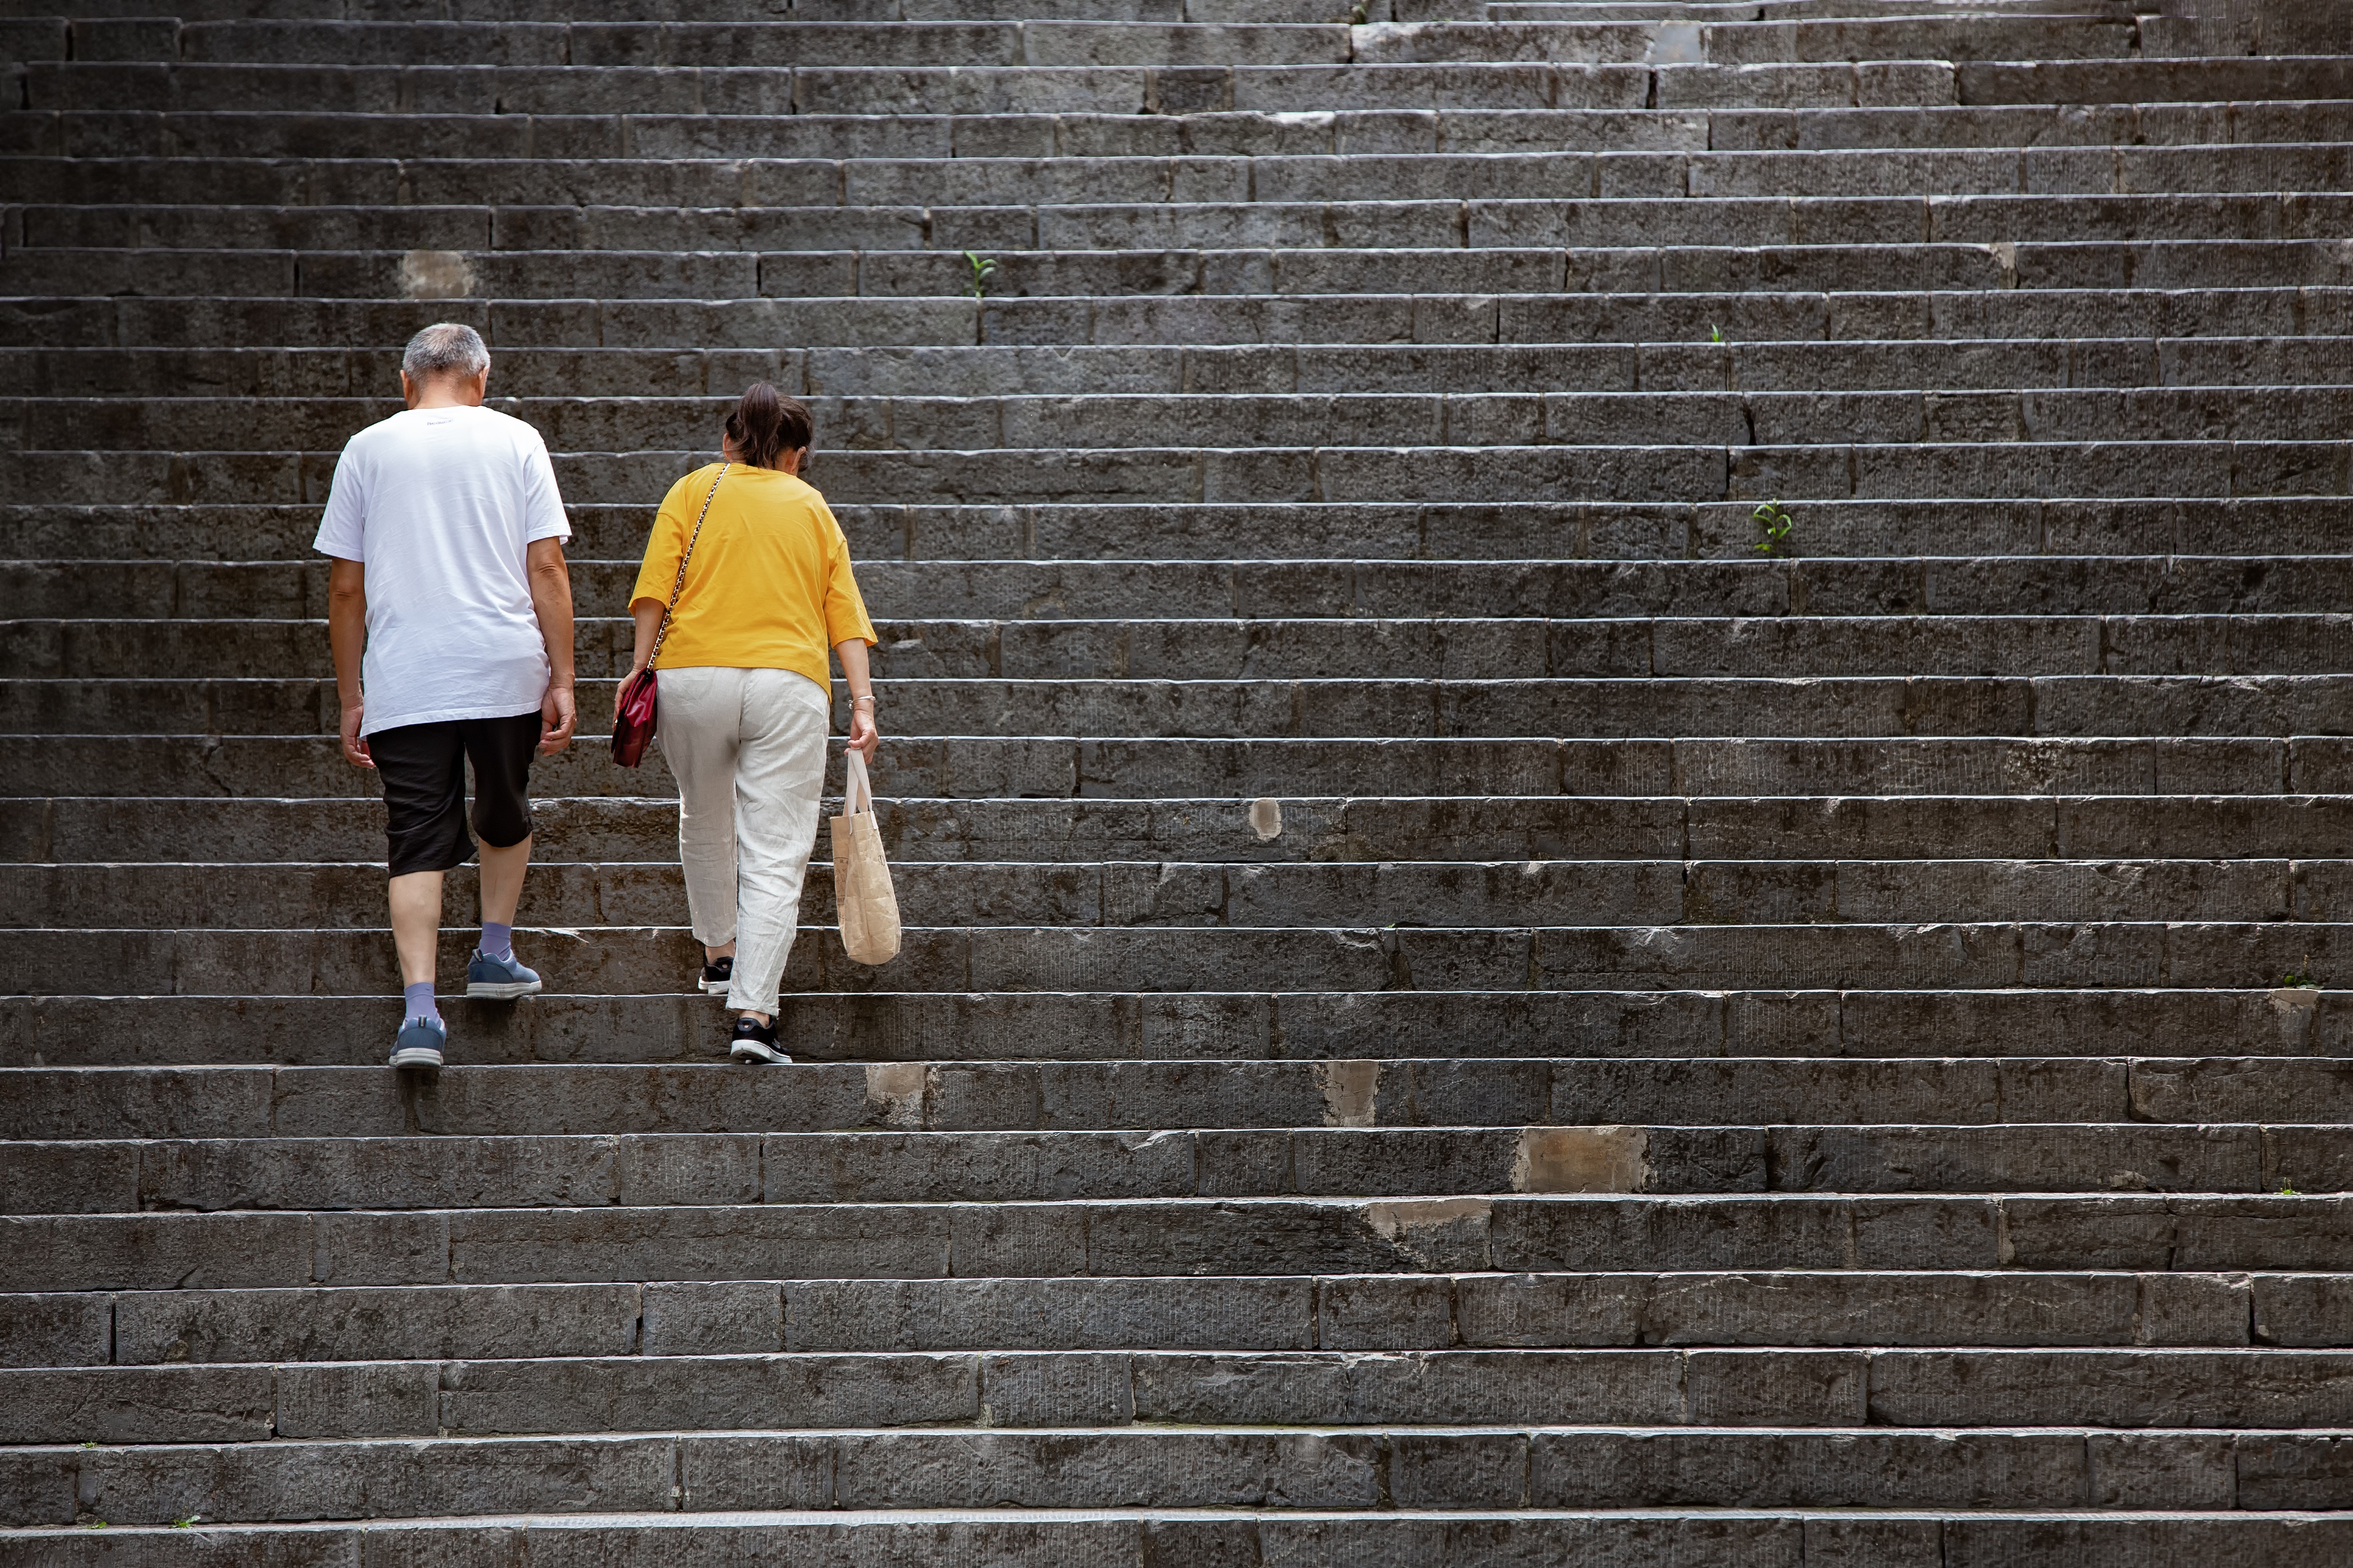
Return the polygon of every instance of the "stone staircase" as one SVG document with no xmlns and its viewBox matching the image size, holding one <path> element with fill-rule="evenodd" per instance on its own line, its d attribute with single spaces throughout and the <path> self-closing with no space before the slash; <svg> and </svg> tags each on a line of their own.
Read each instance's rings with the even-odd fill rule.
<svg viewBox="0 0 2353 1568">
<path fill-rule="evenodd" d="M 0 1563 L 521 1568 L 847 1563 L 1951 1568 L 2353 1563 L 2353 35 L 2330 0 L 2143 15 L 2115 0 L 1498 0 L 1482 10 L 1406 0 L 90 0 L 61 18 L 29 0 L 0 19 Z M 397 1013 L 371 781 L 339 760 L 314 523 L 341 442 L 392 408 L 398 345 L 438 318 L 485 330 L 497 402 L 545 431 L 574 515 L 584 714 L 604 714 L 650 510 L 752 378 L 801 394 L 878 622 L 887 829 L 911 930 L 885 969 L 843 960 L 820 868 L 787 980 L 789 1068 L 732 1068 L 685 931 L 668 774 L 617 771 L 594 740 L 540 767 L 541 834 L 518 942 L 552 993 L 514 1006 L 452 1004 L 451 1068 L 419 1084 L 380 1067 Z"/>
</svg>

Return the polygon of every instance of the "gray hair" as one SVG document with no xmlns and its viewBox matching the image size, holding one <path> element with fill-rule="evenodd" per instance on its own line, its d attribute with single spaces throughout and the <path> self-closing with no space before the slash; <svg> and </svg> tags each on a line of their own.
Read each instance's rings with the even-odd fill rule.
<svg viewBox="0 0 2353 1568">
<path fill-rule="evenodd" d="M 452 375 L 470 377 L 482 374 L 489 366 L 491 357 L 481 338 L 472 326 L 445 322 L 427 326 L 414 336 L 406 346 L 401 369 L 411 381 L 421 382 L 437 376 Z"/>
</svg>

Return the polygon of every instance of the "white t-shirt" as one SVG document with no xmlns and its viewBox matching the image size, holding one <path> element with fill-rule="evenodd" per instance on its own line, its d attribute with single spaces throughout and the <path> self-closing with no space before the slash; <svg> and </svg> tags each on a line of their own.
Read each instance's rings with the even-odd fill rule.
<svg viewBox="0 0 2353 1568">
<path fill-rule="evenodd" d="M 416 723 L 519 715 L 541 708 L 551 673 L 529 589 L 526 557 L 529 542 L 571 534 L 544 443 L 532 426 L 491 409 L 453 406 L 403 411 L 353 436 L 341 454 L 314 549 L 364 566 L 367 637 L 363 665 L 364 734 Z"/>
</svg>

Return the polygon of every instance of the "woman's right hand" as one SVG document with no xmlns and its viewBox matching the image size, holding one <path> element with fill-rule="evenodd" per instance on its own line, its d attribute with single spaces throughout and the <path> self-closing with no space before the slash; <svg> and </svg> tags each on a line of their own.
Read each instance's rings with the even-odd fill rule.
<svg viewBox="0 0 2353 1568">
<path fill-rule="evenodd" d="M 634 678 L 645 668 L 645 665 L 639 664 L 632 667 L 616 686 L 613 705 L 613 715 L 617 724 L 619 718 L 624 699 Z"/>
<path fill-rule="evenodd" d="M 871 702 L 853 703 L 847 749 L 860 752 L 868 764 L 871 765 L 879 746 L 879 730 L 874 718 L 874 709 Z"/>
</svg>

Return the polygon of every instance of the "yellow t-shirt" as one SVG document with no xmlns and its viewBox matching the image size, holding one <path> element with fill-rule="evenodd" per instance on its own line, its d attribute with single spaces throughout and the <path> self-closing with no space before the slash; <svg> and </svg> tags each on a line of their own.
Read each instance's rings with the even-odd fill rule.
<svg viewBox="0 0 2353 1568">
<path fill-rule="evenodd" d="M 877 640 L 852 573 L 847 539 L 817 489 L 782 471 L 737 463 L 728 467 L 702 528 L 656 667 L 776 668 L 794 670 L 829 689 L 831 646 L 850 639 Z M 661 503 L 630 602 L 668 603 L 680 560 L 721 466 L 712 463 L 678 480 Z"/>
</svg>

